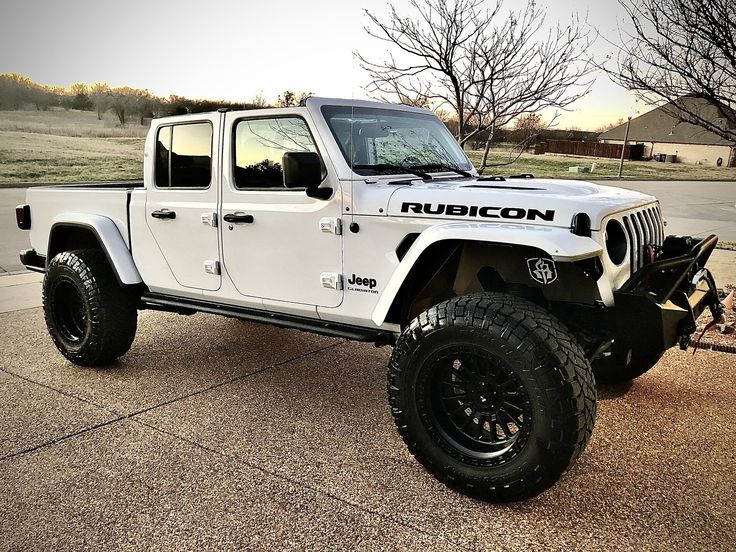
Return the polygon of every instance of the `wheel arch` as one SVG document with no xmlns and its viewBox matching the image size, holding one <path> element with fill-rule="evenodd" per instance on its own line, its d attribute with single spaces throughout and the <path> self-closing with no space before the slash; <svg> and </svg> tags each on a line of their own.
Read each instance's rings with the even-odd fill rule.
<svg viewBox="0 0 736 552">
<path fill-rule="evenodd" d="M 99 249 L 103 251 L 120 285 L 134 285 L 142 283 L 142 279 L 129 250 L 118 228 L 112 219 L 100 215 L 80 214 L 56 217 L 50 229 L 46 258 L 48 263 L 59 253 L 75 249 Z"/>
<path fill-rule="evenodd" d="M 450 223 L 432 227 L 421 233 L 406 252 L 391 277 L 372 314 L 372 319 L 378 326 L 385 322 L 400 323 L 407 310 L 407 305 L 417 297 L 418 287 L 423 288 L 439 279 L 439 286 L 449 286 L 451 277 L 455 285 L 470 285 L 478 273 L 472 270 L 486 265 L 493 270 L 511 258 L 545 257 L 570 266 L 575 263 L 599 256 L 602 251 L 601 246 L 591 238 L 574 235 L 569 229 L 529 225 L 493 223 Z M 458 290 L 457 294 L 488 290 L 483 286 L 475 290 L 467 287 Z M 597 295 L 595 280 L 590 280 L 591 286 L 584 291 L 589 294 Z M 496 276 L 489 272 L 488 277 L 493 280 Z M 529 280 L 525 267 L 524 276 Z"/>
</svg>

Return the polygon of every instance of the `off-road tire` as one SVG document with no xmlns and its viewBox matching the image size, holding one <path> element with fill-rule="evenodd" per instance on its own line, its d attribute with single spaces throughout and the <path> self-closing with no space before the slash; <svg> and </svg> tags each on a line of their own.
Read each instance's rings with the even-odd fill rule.
<svg viewBox="0 0 736 552">
<path fill-rule="evenodd" d="M 624 344 L 613 345 L 610 355 L 595 359 L 591 363 L 595 379 L 598 384 L 611 385 L 626 383 L 644 374 L 656 365 L 663 355 L 662 351 L 643 351 L 628 347 Z"/>
<path fill-rule="evenodd" d="M 59 253 L 49 263 L 43 283 L 43 297 L 44 315 L 48 330 L 57 348 L 70 361 L 81 366 L 96 366 L 108 364 L 128 351 L 134 339 L 137 325 L 137 311 L 134 293 L 119 284 L 104 253 L 97 249 L 84 249 Z"/>
<path fill-rule="evenodd" d="M 389 401 L 397 427 L 409 450 L 426 469 L 448 486 L 473 497 L 494 502 L 506 502 L 528 499 L 551 487 L 573 464 L 587 445 L 593 429 L 596 409 L 596 390 L 591 368 L 576 340 L 560 321 L 540 307 L 525 300 L 499 292 L 457 297 L 432 307 L 408 324 L 400 336 L 389 362 L 388 381 Z M 523 421 L 509 450 L 491 458 L 478 458 L 447 437 L 431 404 L 446 401 L 429 398 L 425 390 L 433 387 L 425 384 L 443 362 L 452 362 L 453 369 L 461 363 L 453 359 L 454 351 L 473 356 L 476 372 L 483 359 L 508 371 L 507 377 L 520 383 L 519 392 L 526 393 L 529 417 L 517 416 Z M 501 427 L 494 425 L 493 433 L 499 434 Z M 500 410 L 495 417 L 501 419 Z"/>
</svg>

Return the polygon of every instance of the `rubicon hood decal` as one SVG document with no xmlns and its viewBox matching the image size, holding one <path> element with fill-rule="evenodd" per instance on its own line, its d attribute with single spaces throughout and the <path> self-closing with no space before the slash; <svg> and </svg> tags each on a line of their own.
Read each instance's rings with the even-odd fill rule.
<svg viewBox="0 0 736 552">
<path fill-rule="evenodd" d="M 495 219 L 530 220 L 528 221 L 540 220 L 550 222 L 554 221 L 555 210 L 548 210 L 528 209 L 516 207 L 505 207 L 470 205 L 455 204 L 402 202 L 401 213 L 412 213 L 437 215 L 477 217 Z"/>
</svg>

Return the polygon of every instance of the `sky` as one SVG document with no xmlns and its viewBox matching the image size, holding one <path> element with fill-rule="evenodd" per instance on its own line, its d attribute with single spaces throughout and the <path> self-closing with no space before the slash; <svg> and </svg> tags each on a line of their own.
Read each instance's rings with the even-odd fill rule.
<svg viewBox="0 0 736 552">
<path fill-rule="evenodd" d="M 381 58 L 386 46 L 367 35 L 363 28 L 368 22 L 363 9 L 385 15 L 388 3 L 375 0 L 291 0 L 177 0 L 117 0 L 0 0 L 0 72 L 19 72 L 40 83 L 67 87 L 74 82 L 106 82 L 113 86 L 130 86 L 146 89 L 157 95 L 177 94 L 188 97 L 248 101 L 258 94 L 273 102 L 283 90 L 308 91 L 323 97 L 366 98 L 367 76 L 353 57 L 354 50 L 371 59 Z M 589 94 L 558 119 L 558 128 L 594 129 L 645 109 L 628 93 L 600 74 Z M 615 0 L 537 0 L 547 10 L 547 24 L 568 21 L 574 12 L 587 19 L 592 28 L 604 36 L 613 37 L 618 24 L 625 24 L 624 13 Z M 600 58 L 612 52 L 612 46 L 599 39 L 591 51 Z M 399 13 L 410 13 L 407 0 L 394 0 Z M 507 9 L 522 3 L 506 0 Z"/>
</svg>

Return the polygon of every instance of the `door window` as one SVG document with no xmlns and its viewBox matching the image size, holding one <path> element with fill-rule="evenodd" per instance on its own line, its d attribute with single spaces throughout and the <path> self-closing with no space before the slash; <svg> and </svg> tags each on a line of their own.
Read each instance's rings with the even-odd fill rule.
<svg viewBox="0 0 736 552">
<path fill-rule="evenodd" d="M 282 159 L 284 152 L 318 152 L 310 131 L 305 121 L 299 117 L 278 117 L 280 118 L 244 120 L 237 122 L 235 130 L 234 173 L 235 187 L 239 189 L 258 188 L 276 188 L 284 190 L 283 182 Z"/>
<path fill-rule="evenodd" d="M 208 122 L 199 122 L 188 124 L 183 124 L 161 127 L 158 132 L 156 146 L 156 157 L 155 178 L 156 186 L 160 188 L 207 188 L 211 182 L 212 164 L 212 125 Z"/>
</svg>

